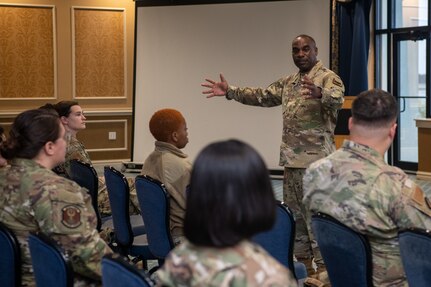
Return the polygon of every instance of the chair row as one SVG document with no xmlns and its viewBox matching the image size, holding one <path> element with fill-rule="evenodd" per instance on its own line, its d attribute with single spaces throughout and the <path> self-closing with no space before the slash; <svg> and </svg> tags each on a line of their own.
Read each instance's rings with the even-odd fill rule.
<svg viewBox="0 0 431 287">
<path fill-rule="evenodd" d="M 113 226 L 115 233 L 115 242 L 118 252 L 124 256 L 131 256 L 135 257 L 134 261 L 142 261 L 145 268 L 147 260 L 158 260 L 159 266 L 163 265 L 164 259 L 174 246 L 169 231 L 169 195 L 162 183 L 147 176 L 137 176 L 135 181 L 138 198 L 145 225 L 145 234 L 135 232 L 128 210 L 130 191 L 127 179 L 122 173 L 111 166 L 105 166 L 104 175 L 112 212 Z M 293 272 L 294 276 L 299 280 L 304 280 L 307 276 L 305 265 L 298 262 L 293 262 L 293 248 L 295 232 L 295 222 L 292 214 L 285 204 L 277 203 L 277 218 L 274 227 L 268 231 L 257 235 L 252 239 L 262 246 L 274 257 Z M 76 162 L 74 166 L 83 169 L 87 169 L 87 177 L 96 172 L 88 164 Z"/>
<path fill-rule="evenodd" d="M 312 229 L 320 249 L 329 277 L 332 287 L 346 286 L 357 287 L 373 286 L 372 277 L 372 254 L 369 242 L 365 236 L 354 231 L 350 228 L 328 215 L 323 213 L 319 213 L 312 216 Z M 399 232 L 399 242 L 402 261 L 409 286 L 422 287 L 430 286 L 431 282 L 431 235 L 429 230 L 410 229 Z"/>
<path fill-rule="evenodd" d="M 41 233 L 30 233 L 28 240 L 37 287 L 70 287 L 74 286 L 74 274 L 72 265 L 69 258 L 58 244 L 49 237 Z M 156 286 L 150 278 L 146 271 L 137 269 L 123 258 L 117 254 L 106 255 L 102 260 L 103 286 L 108 287 L 116 287 L 120 286 L 137 287 Z M 16 287 L 21 286 L 21 281 L 20 250 L 18 242 L 14 234 L 2 224 L 0 227 L 0 246 L 2 246 L 2 256 L 0 262 L 0 286 L 5 287 Z"/>
</svg>

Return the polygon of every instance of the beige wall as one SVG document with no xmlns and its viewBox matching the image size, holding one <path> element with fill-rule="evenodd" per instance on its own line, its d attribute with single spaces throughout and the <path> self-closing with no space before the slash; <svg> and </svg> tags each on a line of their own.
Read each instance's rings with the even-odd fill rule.
<svg viewBox="0 0 431 287">
<path fill-rule="evenodd" d="M 73 100 L 74 69 L 73 40 L 74 36 L 72 26 L 72 7 L 104 8 L 108 11 L 120 11 L 125 20 L 124 25 L 124 47 L 122 53 L 124 52 L 122 73 L 114 73 L 124 84 L 124 92 L 120 91 L 122 97 L 106 95 L 110 98 L 101 98 L 95 91 L 93 96 L 77 99 L 87 115 L 89 122 L 86 130 L 78 134 L 78 137 L 90 151 L 90 157 L 95 160 L 129 159 L 131 154 L 132 111 L 133 97 L 134 31 L 135 12 L 134 7 L 134 1 L 130 0 L 50 0 L 39 0 L 25 1 L 7 0 L 6 4 L 54 5 L 55 16 L 54 25 L 55 29 L 54 38 L 56 57 L 54 57 L 56 85 L 57 91 L 56 98 L 48 99 L 0 99 L 0 123 L 5 123 L 7 129 L 9 124 L 18 113 L 24 110 L 38 107 L 48 102 L 54 103 L 61 100 Z M 116 140 L 108 140 L 109 131 L 116 132 Z M 119 35 L 111 34 L 113 40 Z M 109 69 L 109 59 L 105 63 Z M 87 81 L 87 85 L 92 82 Z"/>
</svg>

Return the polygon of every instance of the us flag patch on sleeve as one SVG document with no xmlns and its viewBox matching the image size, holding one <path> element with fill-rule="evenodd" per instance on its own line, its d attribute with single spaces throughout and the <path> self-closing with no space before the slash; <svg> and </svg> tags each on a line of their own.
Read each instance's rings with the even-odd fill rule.
<svg viewBox="0 0 431 287">
<path fill-rule="evenodd" d="M 62 208 L 62 219 L 61 221 L 63 225 L 69 228 L 76 228 L 80 226 L 81 224 L 81 210 L 77 207 L 73 205 L 68 205 Z"/>
</svg>

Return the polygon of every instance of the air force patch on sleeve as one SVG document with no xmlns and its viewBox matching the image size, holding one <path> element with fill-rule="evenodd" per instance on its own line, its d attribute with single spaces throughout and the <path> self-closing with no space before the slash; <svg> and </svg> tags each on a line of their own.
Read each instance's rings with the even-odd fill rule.
<svg viewBox="0 0 431 287">
<path fill-rule="evenodd" d="M 68 205 L 62 208 L 62 219 L 61 221 L 63 225 L 69 228 L 76 228 L 80 226 L 81 224 L 81 210 L 77 207 L 73 205 Z"/>
</svg>

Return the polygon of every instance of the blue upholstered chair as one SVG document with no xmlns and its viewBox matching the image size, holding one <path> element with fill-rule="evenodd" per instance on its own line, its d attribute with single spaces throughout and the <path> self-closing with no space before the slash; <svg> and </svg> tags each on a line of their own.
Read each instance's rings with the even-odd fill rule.
<svg viewBox="0 0 431 287">
<path fill-rule="evenodd" d="M 12 231 L 4 225 L 0 223 L 0 282 L 0 286 L 5 287 L 12 287 L 21 286 L 21 255 L 19 243 L 16 237 Z"/>
<path fill-rule="evenodd" d="M 159 261 L 159 266 L 163 263 L 165 258 L 174 246 L 170 232 L 170 210 L 169 195 L 162 183 L 148 176 L 142 175 L 138 175 L 135 180 L 135 184 L 142 215 L 146 228 L 148 244 L 151 252 Z"/>
<path fill-rule="evenodd" d="M 312 229 L 320 249 L 323 259 L 324 260 L 332 287 L 342 287 L 346 286 L 353 287 L 359 287 L 372 286 L 372 257 L 369 242 L 365 236 L 356 232 L 330 216 L 322 213 L 319 213 L 312 216 Z"/>
<path fill-rule="evenodd" d="M 130 192 L 128 182 L 124 175 L 113 167 L 109 166 L 105 166 L 104 169 L 105 182 L 107 187 L 115 234 L 115 241 L 118 246 L 118 251 L 125 256 L 130 255 L 136 257 L 135 261 L 143 260 L 144 266 L 146 268 L 146 260 L 155 259 L 151 253 L 147 241 L 146 228 L 140 215 L 129 215 L 129 208 Z"/>
<path fill-rule="evenodd" d="M 139 270 L 133 265 L 119 255 L 117 254 L 106 255 L 102 260 L 102 283 L 104 287 L 148 287 L 155 286 L 155 284 L 148 275 L 145 270 Z"/>
<path fill-rule="evenodd" d="M 429 230 L 409 229 L 399 233 L 399 242 L 402 261 L 409 285 L 409 286 L 420 287 L 431 286 L 431 235 Z"/>
<path fill-rule="evenodd" d="M 258 234 L 253 237 L 252 240 L 260 245 L 271 255 L 286 267 L 292 271 L 297 280 L 301 280 L 307 278 L 307 273 L 305 265 L 302 262 L 293 262 L 293 253 L 295 234 L 295 221 L 293 215 L 288 207 L 281 202 L 277 202 L 276 214 L 276 221 L 272 229 Z"/>
<path fill-rule="evenodd" d="M 73 268 L 68 258 L 54 240 L 41 233 L 37 234 L 33 233 L 29 235 L 28 240 L 35 279 L 38 287 L 49 287 L 53 286 L 60 287 L 73 287 Z"/>
<path fill-rule="evenodd" d="M 82 187 L 84 187 L 87 189 L 92 201 L 92 205 L 94 209 L 97 216 L 97 229 L 100 231 L 102 227 L 102 222 L 98 207 L 98 176 L 96 171 L 92 165 L 75 159 L 70 161 L 70 179 L 74 181 Z"/>
</svg>

